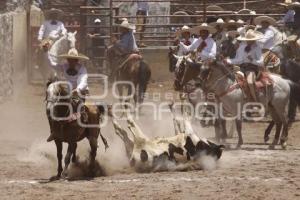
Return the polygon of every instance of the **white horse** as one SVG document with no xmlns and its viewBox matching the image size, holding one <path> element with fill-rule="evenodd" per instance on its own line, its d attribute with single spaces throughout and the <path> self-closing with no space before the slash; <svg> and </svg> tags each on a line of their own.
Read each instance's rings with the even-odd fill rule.
<svg viewBox="0 0 300 200">
<path fill-rule="evenodd" d="M 69 32 L 54 42 L 49 51 L 45 53 L 42 53 L 42 56 L 40 66 L 39 66 L 44 82 L 49 78 L 49 76 L 55 73 L 49 64 L 50 64 L 49 60 L 53 63 L 55 64 L 58 63 L 58 56 L 64 53 L 68 52 L 69 49 L 74 48 L 75 48 L 76 40 L 76 36 L 77 32 L 75 31 L 74 33 L 70 32 Z"/>
<path fill-rule="evenodd" d="M 176 78 L 175 82 L 175 86 L 178 85 L 178 90 L 187 82 L 200 74 L 201 79 L 204 80 L 202 87 L 204 90 L 213 92 L 218 100 L 218 109 L 223 108 L 225 112 L 229 112 L 233 116 L 237 116 L 236 119 L 237 130 L 239 139 L 237 145 L 238 149 L 243 143 L 242 132 L 242 115 L 243 109 L 238 109 L 243 107 L 246 102 L 245 101 L 243 92 L 238 85 L 237 81 L 232 79 L 228 76 L 231 72 L 223 69 L 225 66 L 217 62 L 209 67 L 202 66 L 200 70 L 186 64 L 180 65 L 183 69 L 183 73 Z M 276 133 L 273 141 L 269 148 L 272 149 L 277 145 L 280 139 L 281 146 L 285 149 L 287 145 L 288 131 L 288 123 L 287 112 L 290 96 L 291 88 L 294 93 L 295 84 L 276 75 L 270 74 L 273 84 L 267 87 L 267 89 L 263 92 L 259 92 L 258 95 L 259 102 L 263 104 L 270 113 L 276 125 Z M 216 130 L 216 137 L 221 135 L 217 132 L 223 130 Z M 218 111 L 218 119 L 223 120 L 219 115 Z M 281 129 L 282 131 L 281 138 L 280 138 Z"/>
</svg>

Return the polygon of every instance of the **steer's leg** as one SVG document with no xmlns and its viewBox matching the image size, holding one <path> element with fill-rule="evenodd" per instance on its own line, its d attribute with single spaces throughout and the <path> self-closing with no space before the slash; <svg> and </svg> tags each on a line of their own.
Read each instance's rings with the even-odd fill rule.
<svg viewBox="0 0 300 200">
<path fill-rule="evenodd" d="M 72 162 L 75 163 L 77 162 L 76 151 L 77 147 L 77 143 L 75 143 L 74 148 L 72 154 Z"/>
</svg>

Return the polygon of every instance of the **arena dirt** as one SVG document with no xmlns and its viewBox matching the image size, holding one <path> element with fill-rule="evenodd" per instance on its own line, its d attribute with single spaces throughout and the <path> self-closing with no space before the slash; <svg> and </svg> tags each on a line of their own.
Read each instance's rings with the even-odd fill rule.
<svg viewBox="0 0 300 200">
<path fill-rule="evenodd" d="M 206 159 L 204 163 L 209 163 L 207 170 L 182 172 L 144 173 L 146 174 L 136 173 L 129 168 L 123 143 L 119 138 L 115 136 L 111 125 L 105 127 L 102 131 L 109 141 L 110 147 L 105 153 L 104 147 L 100 140 L 97 159 L 105 176 L 100 176 L 94 179 L 83 179 L 89 148 L 87 141 L 80 142 L 78 149 L 80 164 L 71 167 L 70 174 L 74 177 L 78 177 L 82 179 L 71 181 L 63 180 L 47 183 L 48 178 L 56 173 L 56 149 L 54 143 L 45 143 L 49 130 L 44 109 L 44 88 L 40 85 L 28 85 L 22 81 L 19 81 L 13 97 L 5 103 L 0 105 L 0 185 L 1 199 L 39 199 L 43 200 L 52 199 L 156 199 L 300 199 L 300 141 L 299 137 L 300 123 L 295 123 L 290 133 L 288 150 L 284 151 L 278 146 L 276 150 L 268 150 L 267 145 L 263 145 L 263 134 L 266 123 L 245 123 L 243 128 L 245 144 L 241 150 L 227 149 L 218 163 Z M 164 121 L 149 120 L 146 111 L 138 123 L 147 135 L 152 137 L 174 135 L 171 116 L 164 117 Z M 152 92 L 164 92 L 173 90 L 168 82 L 158 84 L 151 84 L 150 88 Z M 200 128 L 196 125 L 196 130 L 203 136 L 212 138 L 213 128 Z M 236 134 L 233 139 L 228 141 L 232 147 L 237 143 Z"/>
</svg>

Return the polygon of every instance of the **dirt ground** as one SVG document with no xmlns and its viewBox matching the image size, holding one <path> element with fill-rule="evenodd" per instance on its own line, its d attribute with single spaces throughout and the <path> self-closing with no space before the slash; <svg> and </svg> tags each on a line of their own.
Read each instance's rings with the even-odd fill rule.
<svg viewBox="0 0 300 200">
<path fill-rule="evenodd" d="M 241 150 L 226 149 L 218 163 L 213 163 L 208 170 L 200 171 L 151 173 L 145 174 L 136 173 L 128 169 L 128 162 L 125 156 L 125 151 L 121 140 L 115 137 L 111 126 L 104 127 L 102 131 L 110 143 L 110 149 L 105 153 L 102 143 L 99 142 L 98 159 L 108 175 L 91 179 L 84 179 L 72 181 L 63 180 L 47 183 L 47 179 L 56 173 L 56 151 L 54 143 L 46 143 L 45 141 L 49 133 L 44 107 L 44 92 L 42 86 L 30 86 L 20 83 L 14 97 L 0 106 L 1 113 L 0 118 L 0 188 L 1 200 L 28 199 L 54 200 L 71 199 L 163 199 L 246 199 L 300 199 L 300 139 L 299 135 L 300 123 L 295 123 L 290 132 L 288 149 L 284 151 L 278 146 L 276 150 L 268 150 L 268 146 L 263 144 L 263 133 L 267 123 L 244 123 L 243 131 L 245 144 Z M 173 135 L 172 122 L 169 115 L 163 122 L 149 119 L 146 114 L 142 116 L 140 125 L 147 134 L 152 136 Z M 79 157 L 84 160 L 88 151 L 88 146 L 87 142 L 80 142 L 79 147 Z M 152 91 L 169 90 L 171 86 L 163 83 L 151 85 Z M 198 128 L 198 132 L 207 137 L 212 137 L 213 128 Z M 237 141 L 236 137 L 228 141 L 233 147 Z M 73 172 L 76 173 L 76 166 L 72 166 Z M 147 119 L 146 127 L 142 125 Z"/>
</svg>

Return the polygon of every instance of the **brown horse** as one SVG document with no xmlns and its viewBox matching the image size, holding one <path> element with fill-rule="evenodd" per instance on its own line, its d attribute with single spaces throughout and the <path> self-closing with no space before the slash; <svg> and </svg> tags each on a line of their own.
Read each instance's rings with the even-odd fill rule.
<svg viewBox="0 0 300 200">
<path fill-rule="evenodd" d="M 48 84 L 46 96 L 46 111 L 50 127 L 57 149 L 57 154 L 58 164 L 57 175 L 51 178 L 50 180 L 55 180 L 60 179 L 61 175 L 67 176 L 67 171 L 72 156 L 72 162 L 76 164 L 76 154 L 77 142 L 81 141 L 82 139 L 87 138 L 91 147 L 90 158 L 90 176 L 95 176 L 95 161 L 98 145 L 97 139 L 99 135 L 101 136 L 106 148 L 108 147 L 107 142 L 100 132 L 100 123 L 101 117 L 104 112 L 104 106 L 86 105 L 85 107 L 85 111 L 87 118 L 84 124 L 88 125 L 92 125 L 92 127 L 86 128 L 88 126 L 81 126 L 79 122 L 82 118 L 81 111 L 77 111 L 78 106 L 83 101 L 78 101 L 78 99 L 71 95 L 66 86 L 66 83 L 60 82 L 54 82 Z M 63 142 L 68 143 L 68 149 L 65 158 L 65 166 L 63 171 L 62 164 L 63 155 L 62 154 Z"/>
<path fill-rule="evenodd" d="M 138 103 L 142 103 L 144 99 L 144 95 L 147 89 L 147 86 L 150 80 L 151 76 L 151 70 L 148 64 L 144 61 L 140 55 L 136 54 L 130 54 L 124 61 L 124 58 L 120 58 L 120 56 L 113 53 L 108 53 L 108 59 L 113 72 L 111 76 L 112 76 L 118 84 L 119 81 L 118 87 L 118 91 L 120 96 L 122 97 L 124 92 L 123 91 L 126 87 L 128 91 L 128 97 L 133 95 L 135 104 Z"/>
</svg>

